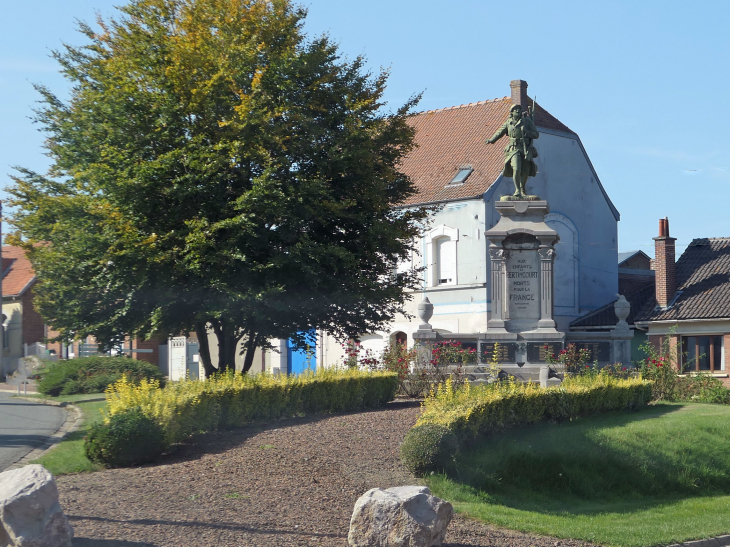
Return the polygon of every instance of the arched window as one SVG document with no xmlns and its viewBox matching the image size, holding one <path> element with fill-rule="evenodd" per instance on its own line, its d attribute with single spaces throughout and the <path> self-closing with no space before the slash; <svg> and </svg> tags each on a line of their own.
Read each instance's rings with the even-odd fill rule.
<svg viewBox="0 0 730 547">
<path fill-rule="evenodd" d="M 407 335 L 405 332 L 399 331 L 392 335 L 392 341 L 396 344 L 400 345 L 406 348 L 407 348 Z"/>
<path fill-rule="evenodd" d="M 429 255 L 428 268 L 428 286 L 437 286 L 454 285 L 458 284 L 457 273 L 457 244 L 459 237 L 459 230 L 442 225 L 433 229 L 426 234 L 425 241 Z"/>
</svg>

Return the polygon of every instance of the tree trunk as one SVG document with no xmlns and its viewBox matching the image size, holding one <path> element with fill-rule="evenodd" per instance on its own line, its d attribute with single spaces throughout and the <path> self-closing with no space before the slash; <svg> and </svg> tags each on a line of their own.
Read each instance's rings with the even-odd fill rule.
<svg viewBox="0 0 730 547">
<path fill-rule="evenodd" d="M 210 322 L 217 339 L 218 351 L 218 365 L 217 372 L 222 373 L 228 371 L 235 371 L 235 365 L 236 351 L 238 343 L 245 333 L 245 331 L 234 324 L 223 320 Z"/>
<path fill-rule="evenodd" d="M 198 338 L 199 348 L 199 357 L 202 361 L 206 378 L 210 377 L 210 375 L 217 371 L 216 369 L 212 364 L 210 353 L 210 348 L 208 340 L 208 333 L 207 324 L 203 322 L 195 322 L 195 330 Z"/>
<path fill-rule="evenodd" d="M 258 347 L 259 343 L 260 337 L 257 333 L 253 332 L 248 332 L 248 338 L 245 345 L 245 355 L 242 372 L 247 373 L 252 366 L 256 348 Z"/>
<path fill-rule="evenodd" d="M 211 322 L 212 327 L 217 339 L 218 351 L 218 366 L 217 370 L 220 374 L 228 370 L 230 362 L 227 358 L 229 352 L 227 342 L 228 334 L 224 320 L 219 322 Z M 235 369 L 235 363 L 230 367 Z"/>
</svg>

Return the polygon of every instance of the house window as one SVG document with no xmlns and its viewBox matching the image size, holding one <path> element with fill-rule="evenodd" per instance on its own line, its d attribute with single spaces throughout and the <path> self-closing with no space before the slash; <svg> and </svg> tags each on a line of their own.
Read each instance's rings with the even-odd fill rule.
<svg viewBox="0 0 730 547">
<path fill-rule="evenodd" d="M 10 321 L 8 317 L 3 314 L 2 317 L 3 321 L 2 326 L 2 344 L 3 350 L 9 350 L 9 338 L 8 329 Z"/>
<path fill-rule="evenodd" d="M 711 372 L 725 370 L 724 357 L 724 336 L 720 335 L 710 335 L 706 336 L 692 336 L 682 337 L 682 360 L 684 372 L 699 371 L 704 371 Z"/>
<path fill-rule="evenodd" d="M 427 267 L 426 279 L 427 285 L 433 287 L 458 284 L 457 259 L 457 251 L 456 246 L 459 239 L 459 230 L 441 224 L 427 232 L 424 238 L 426 257 L 424 262 Z"/>
<path fill-rule="evenodd" d="M 401 331 L 397 331 L 393 336 L 393 339 L 394 343 L 405 348 L 407 348 L 407 334 Z"/>
<path fill-rule="evenodd" d="M 441 237 L 435 240 L 435 285 L 454 285 L 456 278 L 456 246 L 454 241 L 449 237 Z"/>
<path fill-rule="evenodd" d="M 406 274 L 413 268 L 413 254 L 410 250 L 407 255 L 406 259 L 398 263 L 395 270 L 395 276 Z"/>
</svg>

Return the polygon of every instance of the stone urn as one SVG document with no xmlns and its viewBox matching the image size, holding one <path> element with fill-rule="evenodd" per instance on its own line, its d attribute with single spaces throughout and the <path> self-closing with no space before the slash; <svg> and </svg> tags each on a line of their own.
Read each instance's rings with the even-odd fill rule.
<svg viewBox="0 0 730 547">
<path fill-rule="evenodd" d="M 433 311 L 434 307 L 428 298 L 429 297 L 424 297 L 422 301 L 418 304 L 417 311 L 418 317 L 421 319 L 422 323 L 419 327 L 419 330 L 431 330 L 432 328 L 429 322 L 430 319 L 433 315 Z"/>
<path fill-rule="evenodd" d="M 624 295 L 619 295 L 618 300 L 614 303 L 614 307 L 615 313 L 620 323 L 625 322 L 630 312 L 631 307 Z"/>
</svg>

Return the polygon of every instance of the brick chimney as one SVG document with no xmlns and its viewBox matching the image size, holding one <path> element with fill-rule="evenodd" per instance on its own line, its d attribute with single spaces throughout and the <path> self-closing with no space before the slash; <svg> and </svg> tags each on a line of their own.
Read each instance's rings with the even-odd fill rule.
<svg viewBox="0 0 730 547">
<path fill-rule="evenodd" d="M 525 111 L 528 105 L 527 90 L 528 85 L 526 81 L 520 80 L 514 80 L 510 82 L 511 94 L 511 100 L 512 104 L 516 104 L 521 106 Z"/>
<path fill-rule="evenodd" d="M 675 243 L 676 239 L 669 236 L 669 223 L 668 218 L 659 219 L 659 236 L 652 239 L 655 241 L 655 256 L 654 263 L 656 287 L 655 292 L 658 306 L 665 308 L 668 306 L 674 296 L 676 289 L 675 260 Z"/>
</svg>

